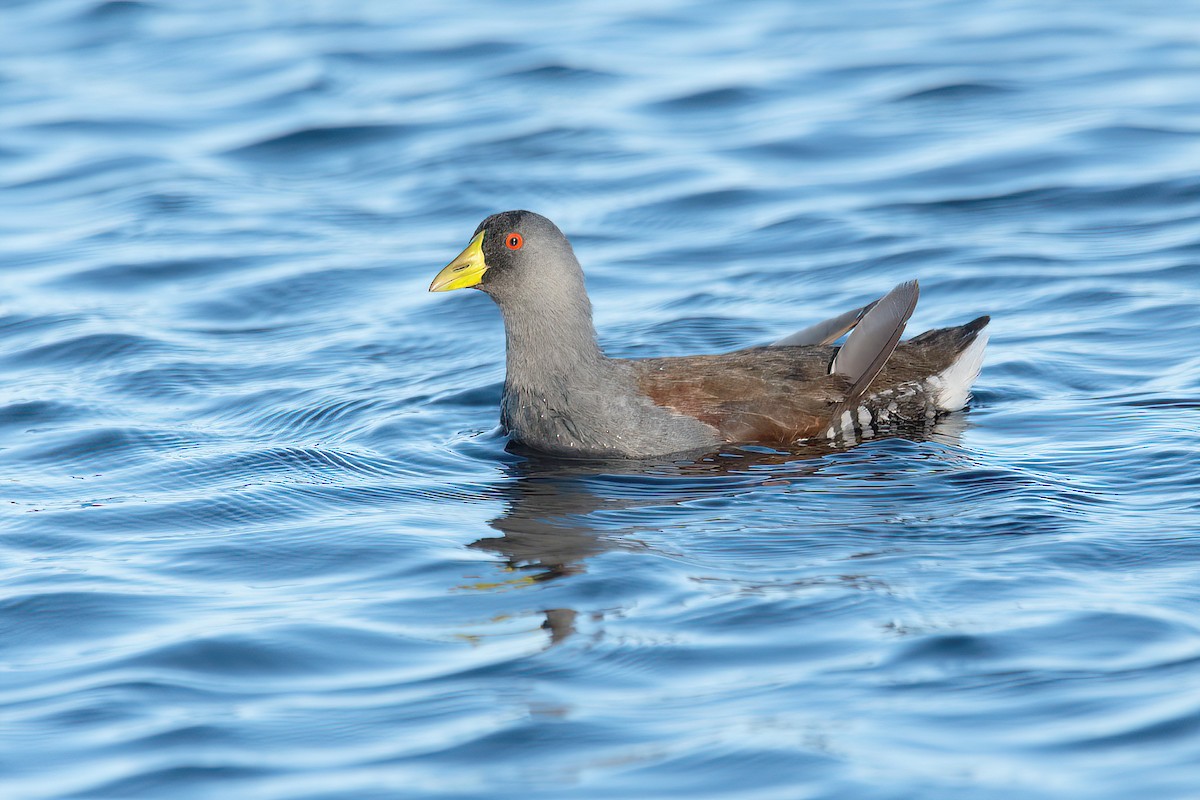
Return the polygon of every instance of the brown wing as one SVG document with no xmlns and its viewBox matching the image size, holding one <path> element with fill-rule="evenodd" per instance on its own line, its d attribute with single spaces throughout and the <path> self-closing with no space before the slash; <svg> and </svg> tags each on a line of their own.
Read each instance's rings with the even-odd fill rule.
<svg viewBox="0 0 1200 800">
<path fill-rule="evenodd" d="M 640 389 L 657 404 L 694 417 L 716 428 L 726 441 L 789 444 L 824 432 L 833 409 L 849 388 L 847 376 L 827 374 L 837 348 L 818 346 L 753 348 L 720 355 L 649 359 L 632 362 Z"/>
<path fill-rule="evenodd" d="M 785 445 L 826 433 L 852 388 L 848 375 L 827 373 L 839 348 L 827 346 L 770 346 L 717 355 L 650 359 L 631 362 L 640 389 L 657 404 L 694 417 L 716 428 L 725 441 Z M 965 325 L 928 331 L 898 346 L 871 382 L 869 393 L 873 394 L 922 381 L 948 368 L 989 322 L 985 316 Z M 863 403 L 869 405 L 872 398 L 865 397 Z"/>
</svg>

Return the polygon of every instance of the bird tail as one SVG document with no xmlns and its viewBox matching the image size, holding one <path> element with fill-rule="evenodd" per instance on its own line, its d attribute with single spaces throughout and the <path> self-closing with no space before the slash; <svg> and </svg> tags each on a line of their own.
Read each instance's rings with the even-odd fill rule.
<svg viewBox="0 0 1200 800">
<path fill-rule="evenodd" d="M 956 411 L 962 409 L 969 400 L 971 387 L 979 375 L 989 337 L 986 327 L 990 321 L 990 317 L 982 316 L 958 328 L 947 329 L 945 333 L 956 336 L 959 340 L 955 343 L 957 352 L 948 366 L 932 377 L 938 390 L 934 402 L 940 411 Z"/>
</svg>

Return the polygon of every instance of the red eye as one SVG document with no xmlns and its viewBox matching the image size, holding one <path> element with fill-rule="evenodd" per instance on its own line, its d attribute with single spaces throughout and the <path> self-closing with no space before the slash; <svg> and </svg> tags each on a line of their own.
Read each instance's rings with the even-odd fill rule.
<svg viewBox="0 0 1200 800">
<path fill-rule="evenodd" d="M 505 238 L 505 246 L 511 250 L 519 250 L 523 245 L 523 238 L 519 233 L 511 232 Z"/>
</svg>

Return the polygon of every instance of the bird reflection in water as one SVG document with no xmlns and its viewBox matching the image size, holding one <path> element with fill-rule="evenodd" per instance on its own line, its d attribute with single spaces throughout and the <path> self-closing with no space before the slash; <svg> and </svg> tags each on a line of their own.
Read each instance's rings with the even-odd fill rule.
<svg viewBox="0 0 1200 800">
<path fill-rule="evenodd" d="M 520 454 L 522 459 L 506 467 L 507 479 L 500 490 L 505 502 L 504 512 L 489 523 L 501 536 L 478 539 L 469 546 L 501 554 L 509 571 L 524 573 L 530 582 L 543 582 L 583 572 L 585 559 L 602 552 L 631 544 L 619 540 L 620 532 L 606 531 L 588 517 L 601 508 L 627 507 L 637 502 L 629 499 L 624 505 L 601 488 L 603 477 L 614 469 L 613 463 L 560 460 L 541 456 L 532 452 Z M 575 632 L 576 611 L 568 608 L 544 609 L 545 620 L 541 626 L 550 632 L 551 644 L 559 643 Z"/>
<path fill-rule="evenodd" d="M 612 549 L 643 549 L 648 546 L 636 538 L 639 531 L 658 531 L 661 523 L 641 524 L 619 519 L 620 511 L 667 507 L 729 491 L 744 492 L 760 486 L 781 486 L 818 477 L 829 464 L 826 458 L 860 442 L 821 443 L 783 451 L 751 446 L 731 446 L 721 451 L 674 460 L 618 461 L 567 460 L 548 457 L 512 444 L 508 449 L 519 459 L 508 464 L 500 493 L 505 503 L 503 514 L 488 522 L 500 535 L 479 539 L 468 546 L 500 554 L 507 570 L 524 576 L 522 583 L 540 583 L 583 573 L 587 559 Z M 931 425 L 874 432 L 875 439 L 898 438 L 957 446 L 967 425 L 965 415 L 949 415 Z M 575 632 L 578 611 L 567 608 L 543 609 L 551 644 L 559 643 Z"/>
</svg>

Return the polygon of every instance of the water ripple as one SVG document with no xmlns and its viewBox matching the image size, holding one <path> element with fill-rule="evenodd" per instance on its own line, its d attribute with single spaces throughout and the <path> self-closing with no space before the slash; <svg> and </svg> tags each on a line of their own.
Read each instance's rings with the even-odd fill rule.
<svg viewBox="0 0 1200 800">
<path fill-rule="evenodd" d="M 68 0 L 8 3 L 0 20 L 0 487 L 0 795 L 6 797 L 487 798 L 702 797 L 1192 797 L 1200 715 L 1197 594 L 1200 416 L 1200 185 L 1193 0 L 1177 7 L 857 2 L 817 8 L 779 2 L 580 6 L 558 15 L 532 4 L 399 7 L 379 0 L 336 6 Z M 478 293 L 428 296 L 428 282 L 486 214 L 510 206 L 543 211 L 567 230 L 586 269 L 602 340 L 613 354 L 632 357 L 726 350 L 763 342 L 874 299 L 900 280 L 920 278 L 923 292 L 910 332 L 992 314 L 992 342 L 970 413 L 847 447 L 731 448 L 702 457 L 627 463 L 563 462 L 508 448 L 496 425 L 504 358 L 500 317 Z"/>
</svg>

